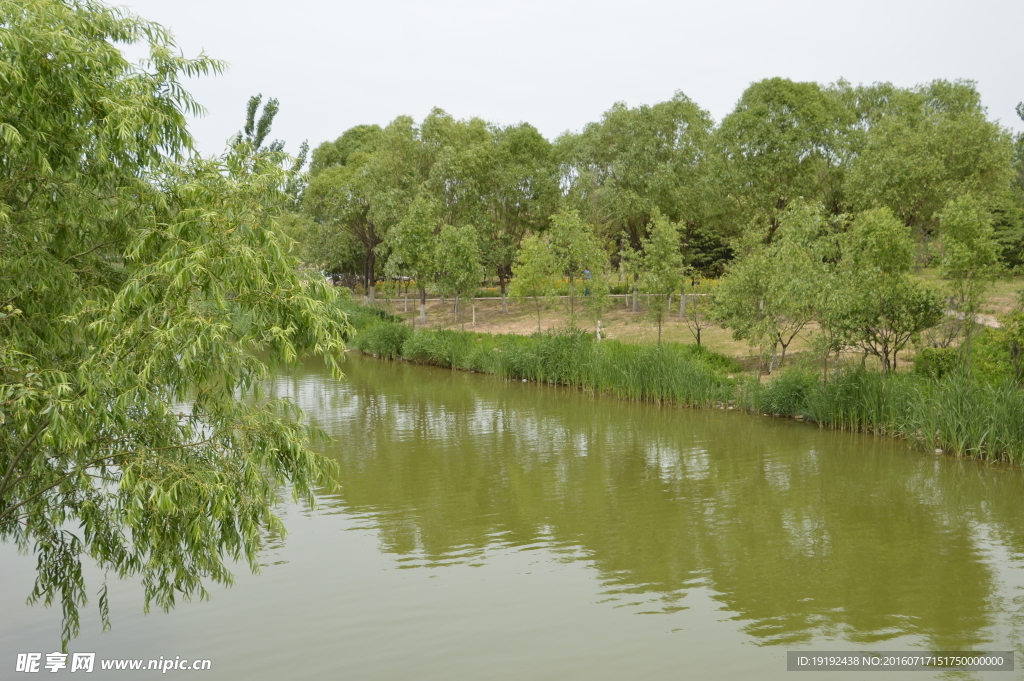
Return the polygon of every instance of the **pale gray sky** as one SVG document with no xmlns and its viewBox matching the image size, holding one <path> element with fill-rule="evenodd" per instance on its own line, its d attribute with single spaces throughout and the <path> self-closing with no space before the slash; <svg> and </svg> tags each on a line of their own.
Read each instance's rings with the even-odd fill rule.
<svg viewBox="0 0 1024 681">
<path fill-rule="evenodd" d="M 657 103 L 680 89 L 720 121 L 751 82 L 774 76 L 826 82 L 844 78 L 854 83 L 888 81 L 904 87 L 938 78 L 975 80 L 991 117 L 1018 131 L 1024 128 L 1013 107 L 1024 98 L 1024 61 L 1018 36 L 1024 21 L 1024 3 L 1019 0 L 928 1 L 876 0 L 831 3 L 826 0 L 704 0 L 608 2 L 604 0 L 378 0 L 374 2 L 307 0 L 134 0 L 126 4 L 113 2 L 171 29 L 187 57 L 202 51 L 231 64 L 225 76 L 190 81 L 189 87 L 209 112 L 191 126 L 205 155 L 221 151 L 224 141 L 242 126 L 246 100 L 256 92 L 279 98 L 282 106 L 272 132 L 294 153 L 304 138 L 314 146 L 361 122 L 383 124 L 404 113 L 420 120 L 436 105 L 461 118 L 476 116 L 501 124 L 529 121 L 550 138 L 595 120 L 617 100 L 633 105 Z"/>
</svg>

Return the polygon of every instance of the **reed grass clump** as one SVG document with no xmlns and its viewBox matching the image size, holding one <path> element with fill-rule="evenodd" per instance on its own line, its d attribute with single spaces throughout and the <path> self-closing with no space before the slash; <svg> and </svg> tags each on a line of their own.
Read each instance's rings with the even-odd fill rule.
<svg viewBox="0 0 1024 681">
<path fill-rule="evenodd" d="M 977 380 L 960 371 L 935 378 L 920 374 L 887 374 L 858 370 L 843 372 L 825 382 L 810 372 L 794 369 L 767 383 L 747 382 L 739 391 L 739 404 L 752 411 L 789 416 L 799 416 L 829 427 L 905 438 L 928 448 L 951 454 L 1024 463 L 1024 393 L 1009 380 L 994 382 Z"/>
<path fill-rule="evenodd" d="M 377 307 L 360 305 L 350 300 L 337 300 L 337 305 L 348 315 L 350 324 L 359 332 L 383 322 L 396 323 L 402 323 L 401 318 Z"/>
<path fill-rule="evenodd" d="M 413 330 L 405 324 L 382 321 L 365 327 L 352 338 L 351 344 L 363 353 L 371 354 L 386 359 L 396 359 L 402 356 L 403 348 L 405 344 L 413 334 Z"/>
<path fill-rule="evenodd" d="M 723 357 L 692 350 L 692 346 L 665 343 L 660 346 L 643 346 L 622 344 L 616 341 L 606 341 L 595 347 L 593 363 L 592 387 L 626 399 L 654 401 L 696 406 L 709 406 L 719 403 L 724 404 L 733 396 L 734 382 L 725 375 Z"/>
<path fill-rule="evenodd" d="M 726 402 L 732 394 L 734 382 L 724 374 L 739 369 L 731 360 L 701 348 L 676 344 L 664 344 L 660 347 L 627 345 L 614 341 L 595 342 L 589 334 L 579 331 L 548 332 L 527 337 L 514 335 L 494 336 L 449 330 L 413 330 L 402 324 L 378 320 L 358 333 L 352 344 L 360 351 L 391 359 L 400 357 L 416 363 L 488 373 L 512 379 L 521 379 L 611 394 L 627 399 L 697 406 Z"/>
<path fill-rule="evenodd" d="M 469 354 L 471 340 L 467 334 L 456 331 L 439 330 L 435 331 L 417 331 L 411 335 L 402 348 L 402 356 L 410 361 L 447 368 L 459 368 L 464 362 L 464 358 Z"/>
<path fill-rule="evenodd" d="M 807 418 L 811 418 L 809 405 L 812 401 L 812 395 L 818 386 L 820 379 L 815 373 L 801 369 L 789 369 L 769 383 L 761 383 L 752 378 L 738 388 L 738 403 L 742 407 L 751 412 Z"/>
</svg>

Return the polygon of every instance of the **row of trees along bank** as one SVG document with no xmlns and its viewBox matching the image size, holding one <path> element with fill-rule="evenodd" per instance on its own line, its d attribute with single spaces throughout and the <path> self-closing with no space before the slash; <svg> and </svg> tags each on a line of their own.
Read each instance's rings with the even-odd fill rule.
<svg viewBox="0 0 1024 681">
<path fill-rule="evenodd" d="M 309 263 L 334 275 L 359 278 L 372 301 L 377 279 L 408 276 L 416 280 L 422 302 L 428 287 L 454 297 L 486 278 L 497 282 L 503 302 L 521 250 L 530 235 L 545 240 L 556 224 L 552 217 L 575 213 L 592 231 L 613 270 L 627 272 L 638 290 L 644 274 L 634 255 L 644 256 L 659 215 L 675 226 L 682 265 L 706 276 L 721 276 L 737 252 L 757 240 L 772 244 L 787 212 L 798 200 L 819 208 L 826 220 L 849 224 L 862 212 L 884 208 L 911 233 L 917 262 L 942 257 L 930 247 L 941 242 L 940 217 L 950 202 L 970 194 L 991 221 L 999 261 L 1008 268 L 1021 265 L 1024 230 L 1021 177 L 1024 142 L 988 118 L 972 83 L 939 81 L 908 89 L 886 84 L 855 86 L 843 81 L 826 86 L 775 78 L 753 84 L 719 124 L 681 92 L 665 103 L 631 108 L 618 104 L 581 132 L 564 134 L 551 143 L 527 123 L 501 127 L 478 119 L 458 120 L 437 109 L 420 122 L 401 116 L 386 126 L 360 125 L 313 150 L 307 185 L 291 221 Z"/>
</svg>

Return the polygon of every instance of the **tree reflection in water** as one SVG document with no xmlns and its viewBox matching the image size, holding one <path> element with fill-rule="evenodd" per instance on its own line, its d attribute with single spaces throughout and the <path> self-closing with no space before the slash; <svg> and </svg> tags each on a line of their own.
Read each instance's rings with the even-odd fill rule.
<svg viewBox="0 0 1024 681">
<path fill-rule="evenodd" d="M 913 451 L 904 443 L 748 415 L 634 404 L 559 388 L 505 382 L 492 378 L 355 358 L 346 364 L 347 380 L 333 384 L 312 365 L 275 384 L 273 392 L 295 396 L 314 423 L 336 438 L 328 451 L 340 466 L 339 491 L 328 502 L 373 519 L 383 547 L 406 566 L 485 562 L 489 547 L 547 548 L 564 560 L 584 560 L 600 573 L 609 601 L 634 604 L 643 612 L 669 612 L 685 607 L 688 589 L 706 586 L 757 643 L 793 646 L 824 638 L 866 645 L 905 636 L 918 637 L 933 650 L 983 649 L 1001 612 L 1020 606 L 1000 601 L 993 545 L 1011 556 L 1024 556 L 1024 471 L 1009 468 L 936 458 Z"/>
</svg>

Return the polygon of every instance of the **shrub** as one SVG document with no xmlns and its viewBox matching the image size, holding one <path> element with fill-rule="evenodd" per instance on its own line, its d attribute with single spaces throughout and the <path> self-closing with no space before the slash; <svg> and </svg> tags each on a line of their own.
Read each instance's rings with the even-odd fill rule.
<svg viewBox="0 0 1024 681">
<path fill-rule="evenodd" d="M 972 374 L 977 378 L 993 384 L 1000 383 L 1006 380 L 1013 380 L 1016 375 L 1008 341 L 1006 331 L 1002 329 L 985 328 L 972 339 L 971 360 Z"/>
</svg>

